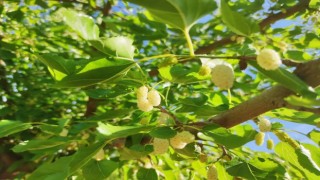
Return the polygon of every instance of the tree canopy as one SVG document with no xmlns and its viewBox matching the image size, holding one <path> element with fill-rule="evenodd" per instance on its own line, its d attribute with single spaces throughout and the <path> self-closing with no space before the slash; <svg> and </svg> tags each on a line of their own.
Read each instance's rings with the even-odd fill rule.
<svg viewBox="0 0 320 180">
<path fill-rule="evenodd" d="M 0 149 L 0 179 L 100 179 L 136 179 L 140 180 L 177 179 L 316 179 L 320 176 L 320 63 L 319 58 L 320 38 L 320 3 L 316 0 L 255 0 L 251 1 L 211 0 L 54 0 L 5 0 L 0 2 Z M 287 128 L 287 122 L 313 127 L 310 131 Z M 291 134 L 297 134 L 303 137 L 303 142 Z M 261 152 L 257 150 L 258 145 L 265 147 Z"/>
</svg>

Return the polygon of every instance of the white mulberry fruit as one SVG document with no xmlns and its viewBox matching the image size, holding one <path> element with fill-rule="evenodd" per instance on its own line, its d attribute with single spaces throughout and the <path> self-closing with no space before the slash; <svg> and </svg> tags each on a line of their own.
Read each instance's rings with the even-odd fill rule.
<svg viewBox="0 0 320 180">
<path fill-rule="evenodd" d="M 168 139 L 166 139 L 154 138 L 153 143 L 153 147 L 154 149 L 153 154 L 162 154 L 166 153 L 169 147 L 169 143 Z"/>
<path fill-rule="evenodd" d="M 207 173 L 207 180 L 218 180 L 218 172 L 215 165 L 211 165 L 208 170 Z"/>
<path fill-rule="evenodd" d="M 272 150 L 274 146 L 274 143 L 272 139 L 268 139 L 267 144 L 267 148 L 270 150 Z"/>
<path fill-rule="evenodd" d="M 182 149 L 188 144 L 194 141 L 195 137 L 191 133 L 187 131 L 182 131 L 184 132 L 177 133 L 174 137 L 170 139 L 170 144 L 173 148 L 178 149 Z"/>
<path fill-rule="evenodd" d="M 153 108 L 152 104 L 146 99 L 138 99 L 138 100 L 137 104 L 139 109 L 145 112 L 148 112 L 152 110 Z"/>
<path fill-rule="evenodd" d="M 233 86 L 234 78 L 234 73 L 233 69 L 231 65 L 227 63 L 221 63 L 223 64 L 219 64 L 213 67 L 211 71 L 212 78 L 212 82 L 221 89 L 229 89 Z"/>
<path fill-rule="evenodd" d="M 259 132 L 255 137 L 255 141 L 256 145 L 261 146 L 262 145 L 264 141 L 265 133 L 261 132 Z"/>
<path fill-rule="evenodd" d="M 160 105 L 161 102 L 161 98 L 159 92 L 155 90 L 151 90 L 149 93 L 148 91 L 147 98 L 151 105 L 156 106 Z"/>
<path fill-rule="evenodd" d="M 258 125 L 261 132 L 268 132 L 270 131 L 272 127 L 271 122 L 267 119 L 263 118 L 259 118 L 260 120 Z"/>
<path fill-rule="evenodd" d="M 264 49 L 262 50 L 261 50 L 257 57 L 257 62 L 259 66 L 266 70 L 276 70 L 282 63 L 280 56 L 277 52 L 271 49 Z"/>
<path fill-rule="evenodd" d="M 138 100 L 147 99 L 148 89 L 146 86 L 140 86 L 142 87 L 138 88 L 137 93 L 137 98 Z"/>
</svg>

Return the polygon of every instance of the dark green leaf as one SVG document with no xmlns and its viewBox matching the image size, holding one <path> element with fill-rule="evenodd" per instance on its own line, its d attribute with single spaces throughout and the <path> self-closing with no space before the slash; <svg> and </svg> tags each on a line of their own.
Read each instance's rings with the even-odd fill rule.
<svg viewBox="0 0 320 180">
<path fill-rule="evenodd" d="M 227 169 L 227 171 L 230 175 L 235 176 L 237 176 L 249 179 L 262 179 L 267 176 L 268 172 L 262 170 L 248 163 L 240 163 L 240 164 L 233 166 Z"/>
<path fill-rule="evenodd" d="M 314 92 L 313 88 L 308 85 L 298 77 L 294 74 L 281 67 L 276 70 L 270 70 L 272 71 L 265 70 L 258 65 L 255 61 L 248 61 L 249 64 L 253 66 L 261 72 L 261 73 L 270 78 L 276 82 L 280 83 L 280 84 L 296 93 L 300 93 L 299 94 L 308 98 L 314 98 L 316 97 L 316 93 Z"/>
<path fill-rule="evenodd" d="M 120 109 L 116 110 L 111 110 L 99 115 L 95 116 L 92 117 L 87 120 L 90 121 L 104 121 L 111 120 L 115 118 L 119 118 L 124 117 L 130 115 L 130 113 L 134 110 L 128 109 Z"/>
<path fill-rule="evenodd" d="M 149 135 L 156 138 L 168 139 L 174 137 L 177 133 L 177 132 L 173 130 L 169 127 L 158 127 L 156 128 L 151 131 L 150 131 Z"/>
<path fill-rule="evenodd" d="M 312 160 L 311 152 L 306 148 L 302 145 L 301 145 L 299 150 L 298 148 L 296 151 L 296 155 L 297 153 L 299 163 L 306 169 L 315 174 L 319 176 L 320 176 L 320 169 L 313 159 Z"/>
<path fill-rule="evenodd" d="M 64 59 L 64 58 L 54 54 L 49 53 L 51 54 L 44 54 L 38 55 L 39 60 L 46 65 L 52 69 L 59 71 L 64 74 L 68 75 L 72 74 L 75 70 L 75 62 L 73 61 Z"/>
<path fill-rule="evenodd" d="M 258 24 L 253 21 L 246 18 L 242 15 L 237 12 L 231 10 L 231 9 L 226 1 L 227 0 L 221 0 L 221 14 L 223 22 L 230 28 L 230 30 L 237 34 L 245 36 L 247 36 L 251 34 L 259 31 L 259 27 Z"/>
<path fill-rule="evenodd" d="M 92 85 L 97 83 L 104 82 L 110 82 L 125 75 L 125 74 L 135 63 L 136 62 L 125 60 L 117 60 L 113 61 L 104 59 L 100 59 L 91 62 L 86 65 L 81 71 L 76 74 L 71 75 L 67 76 L 60 81 L 56 82 L 56 87 L 83 87 Z"/>
<path fill-rule="evenodd" d="M 159 0 L 155 1 L 143 0 L 126 0 L 128 1 L 137 4 L 146 8 L 156 20 L 162 22 L 171 26 L 175 28 L 181 29 L 183 31 L 190 28 L 198 19 L 210 13 L 215 9 L 216 5 L 215 1 L 209 0 Z"/>
<path fill-rule="evenodd" d="M 198 97 L 188 97 L 179 99 L 179 101 L 183 104 L 195 106 L 203 106 L 206 102 L 208 99 L 209 98 L 205 95 L 201 93 L 200 94 Z"/>
<path fill-rule="evenodd" d="M 19 121 L 3 120 L 1 120 L 0 123 L 0 138 L 3 137 L 9 136 L 9 135 L 17 133 L 28 129 L 32 127 L 30 123 L 23 123 Z"/>
<path fill-rule="evenodd" d="M 158 180 L 158 177 L 156 172 L 155 169 L 152 169 L 140 168 L 137 173 L 137 179 L 140 180 Z"/>
<path fill-rule="evenodd" d="M 114 171 L 119 167 L 119 164 L 120 163 L 109 160 L 102 160 L 100 161 L 92 160 L 82 168 L 83 174 L 85 179 L 88 180 L 100 180 L 108 178 L 112 173 Z"/>
<path fill-rule="evenodd" d="M 161 76 L 164 80 L 176 83 L 189 83 L 196 82 L 207 79 L 206 77 L 202 76 L 201 76 L 197 73 L 198 71 L 198 69 L 188 69 L 185 67 L 181 65 L 176 65 L 174 66 L 167 66 L 159 68 L 159 72 Z"/>
<path fill-rule="evenodd" d="M 43 151 L 46 149 L 56 148 L 60 147 L 65 144 L 68 143 L 67 138 L 59 137 L 51 139 L 36 140 L 32 140 L 25 142 L 23 142 L 13 147 L 12 150 L 15 152 L 32 151 L 37 151 L 41 150 Z"/>
</svg>

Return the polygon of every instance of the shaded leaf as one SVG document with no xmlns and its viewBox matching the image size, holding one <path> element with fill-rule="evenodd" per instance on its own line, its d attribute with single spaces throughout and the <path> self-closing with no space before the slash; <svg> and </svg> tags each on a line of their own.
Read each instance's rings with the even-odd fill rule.
<svg viewBox="0 0 320 180">
<path fill-rule="evenodd" d="M 74 74 L 67 76 L 60 81 L 57 82 L 55 86 L 58 87 L 83 87 L 92 85 L 97 83 L 104 82 L 110 82 L 125 75 L 126 72 L 135 64 L 133 61 L 123 60 L 114 60 L 116 61 L 107 60 L 103 58 L 104 59 L 101 59 L 89 62 L 81 71 L 76 74 Z"/>
<path fill-rule="evenodd" d="M 301 106 L 309 108 L 311 108 L 315 106 L 320 106 L 320 99 L 315 99 L 300 97 L 293 95 L 289 96 L 284 100 L 286 101 L 292 105 L 297 106 Z"/>
<path fill-rule="evenodd" d="M 15 152 L 34 151 L 38 151 L 40 150 L 44 151 L 46 149 L 54 148 L 58 148 L 67 143 L 68 143 L 67 138 L 59 137 L 55 137 L 57 138 L 48 139 L 36 140 L 32 140 L 24 142 L 21 143 L 13 147 L 12 150 Z"/>
<path fill-rule="evenodd" d="M 155 170 L 156 169 L 152 169 L 140 168 L 137 173 L 137 179 L 140 180 L 157 180 L 158 178 L 158 176 Z"/>
<path fill-rule="evenodd" d="M 28 129 L 32 127 L 30 123 L 25 123 L 18 121 L 5 120 L 1 120 L 0 123 L 0 138 L 3 137 L 9 136 L 9 135 L 17 133 Z"/>
<path fill-rule="evenodd" d="M 82 168 L 84 178 L 87 180 L 94 180 L 105 179 L 109 177 L 112 173 L 113 172 L 119 167 L 119 164 L 120 163 L 109 160 L 102 160 L 100 161 L 92 160 Z"/>
<path fill-rule="evenodd" d="M 312 140 L 317 144 L 320 146 L 320 131 L 319 131 L 315 129 L 313 130 L 308 133 L 308 137 Z"/>
<path fill-rule="evenodd" d="M 227 171 L 230 175 L 234 176 L 238 176 L 249 179 L 261 179 L 265 178 L 268 174 L 268 172 L 262 170 L 248 163 L 246 163 L 244 162 L 231 167 L 227 169 Z"/>
</svg>

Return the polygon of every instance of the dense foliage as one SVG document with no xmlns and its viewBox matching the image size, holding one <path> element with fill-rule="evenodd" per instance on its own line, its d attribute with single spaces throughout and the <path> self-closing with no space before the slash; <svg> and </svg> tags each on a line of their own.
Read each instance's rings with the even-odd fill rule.
<svg viewBox="0 0 320 180">
<path fill-rule="evenodd" d="M 26 178 L 31 180 L 40 179 L 182 179 L 315 179 L 320 176 L 320 88 L 320 63 L 319 59 L 320 37 L 319 4 L 317 0 L 256 0 L 252 1 L 176 0 L 58 0 L 54 1 L 38 0 L 6 0 L 0 2 L 0 121 L 0 179 Z M 296 132 L 309 139 L 308 143 L 299 141 L 290 136 L 294 130 L 286 128 L 286 121 L 313 126 L 313 131 Z M 266 147 L 263 152 L 254 150 L 260 145 Z M 248 146 L 251 141 L 257 144 Z"/>
</svg>

